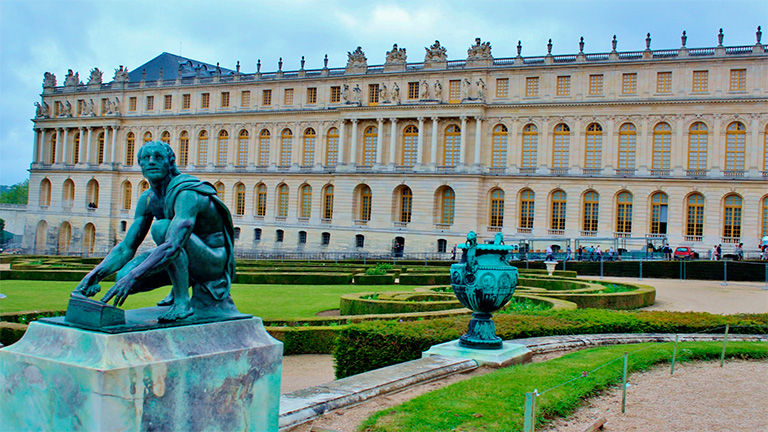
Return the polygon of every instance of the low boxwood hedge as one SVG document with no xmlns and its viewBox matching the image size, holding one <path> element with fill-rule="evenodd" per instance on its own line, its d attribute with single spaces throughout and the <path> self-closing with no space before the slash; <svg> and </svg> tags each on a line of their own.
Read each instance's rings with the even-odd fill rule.
<svg viewBox="0 0 768 432">
<path fill-rule="evenodd" d="M 236 272 L 235 283 L 252 284 L 288 284 L 311 285 L 336 285 L 349 284 L 352 279 L 351 273 L 332 273 L 328 272 L 296 273 L 281 273 L 275 272 L 257 273 Z"/>
<path fill-rule="evenodd" d="M 437 301 L 407 301 L 392 299 L 391 293 L 387 293 L 387 296 L 382 295 L 383 298 L 363 298 L 367 296 L 375 296 L 375 293 L 355 293 L 351 294 L 342 295 L 340 302 L 340 315 L 347 315 L 393 314 L 457 309 L 462 307 L 459 301 L 454 298 L 449 300 Z"/>
<path fill-rule="evenodd" d="M 390 285 L 394 284 L 395 278 L 395 274 L 374 275 L 370 275 L 359 273 L 354 275 L 354 283 L 358 285 Z"/>
<path fill-rule="evenodd" d="M 266 327 L 267 332 L 275 338 L 283 342 L 284 355 L 311 354 L 330 354 L 333 350 L 339 332 L 347 326 L 321 327 L 301 326 L 303 327 Z"/>
<path fill-rule="evenodd" d="M 695 260 L 693 261 L 642 261 L 642 276 L 646 278 L 677 278 L 708 280 L 723 280 L 726 271 L 728 281 L 757 281 L 764 282 L 766 277 L 765 262 Z M 640 261 L 602 261 L 603 276 L 638 277 L 640 273 Z M 600 262 L 594 261 L 568 261 L 565 268 L 569 271 L 575 271 L 581 276 L 588 275 L 593 276 L 601 274 Z M 528 262 L 529 269 L 545 269 L 544 262 Z M 526 262 L 511 262 L 522 270 L 526 267 Z M 557 266 L 562 269 L 562 261 Z"/>
<path fill-rule="evenodd" d="M 58 269 L 49 269 L 47 270 L 4 270 L 0 271 L 0 280 L 31 280 L 54 281 L 71 281 L 76 282 L 81 280 L 87 275 L 88 271 L 82 271 Z M 107 281 L 115 281 L 115 275 L 111 275 L 103 280 Z"/>
</svg>

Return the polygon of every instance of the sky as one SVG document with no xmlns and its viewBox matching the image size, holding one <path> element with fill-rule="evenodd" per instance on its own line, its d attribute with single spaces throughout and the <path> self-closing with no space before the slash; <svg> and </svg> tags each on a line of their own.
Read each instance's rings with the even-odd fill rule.
<svg viewBox="0 0 768 432">
<path fill-rule="evenodd" d="M 447 50 L 448 60 L 466 59 L 466 51 L 476 37 L 491 43 L 494 58 L 515 57 L 517 42 L 522 41 L 522 56 L 545 55 L 548 40 L 552 38 L 553 54 L 577 54 L 579 38 L 584 37 L 586 53 L 610 52 L 612 35 L 618 36 L 618 51 L 644 50 L 646 33 L 651 33 L 653 49 L 679 49 L 682 30 L 687 32 L 689 48 L 716 46 L 718 29 L 723 28 L 726 46 L 753 45 L 758 24 L 765 28 L 764 44 L 768 43 L 768 1 L 764 0 L 595 0 L 547 1 L 513 0 L 380 1 L 342 0 L 183 0 L 0 0 L 0 185 L 14 184 L 26 179 L 32 158 L 34 103 L 40 100 L 44 72 L 53 72 L 62 86 L 67 69 L 73 69 L 84 83 L 95 66 L 104 72 L 104 82 L 111 81 L 115 70 L 122 64 L 132 70 L 165 51 L 231 69 L 240 61 L 242 73 L 253 73 L 260 58 L 263 72 L 274 72 L 281 57 L 284 71 L 299 70 L 301 56 L 306 56 L 306 70 L 323 68 L 323 55 L 328 54 L 330 68 L 346 66 L 347 53 L 361 45 L 370 65 L 381 65 L 393 44 L 406 48 L 409 62 L 423 62 L 424 48 L 438 40 Z"/>
</svg>

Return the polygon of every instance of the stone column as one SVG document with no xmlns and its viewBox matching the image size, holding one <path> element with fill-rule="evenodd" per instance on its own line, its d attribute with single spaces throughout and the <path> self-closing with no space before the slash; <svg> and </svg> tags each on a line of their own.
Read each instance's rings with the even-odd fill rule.
<svg viewBox="0 0 768 432">
<path fill-rule="evenodd" d="M 256 152 L 259 141 L 258 131 L 258 127 L 255 127 L 255 125 L 245 127 L 248 132 L 249 139 L 249 143 L 247 155 L 247 165 L 251 170 L 254 169 L 255 163 L 257 156 L 257 152 Z"/>
<path fill-rule="evenodd" d="M 110 136 L 110 126 L 104 126 L 104 145 L 102 165 L 110 162 L 112 157 L 111 153 Z"/>
<path fill-rule="evenodd" d="M 606 121 L 607 125 L 606 124 L 605 138 L 602 143 L 601 168 L 604 169 L 613 169 L 618 168 L 618 136 L 614 118 L 613 116 L 609 116 Z M 608 175 L 614 174 L 609 171 Z"/>
<path fill-rule="evenodd" d="M 111 140 L 112 138 L 111 147 L 111 153 L 112 153 L 111 157 L 112 163 L 116 164 L 120 161 L 117 160 L 117 136 L 119 128 L 119 126 L 112 126 L 112 133 Z"/>
<path fill-rule="evenodd" d="M 508 129 L 507 154 L 507 161 L 506 166 L 511 168 L 513 165 L 518 164 L 521 159 L 522 144 L 521 133 L 521 128 L 518 127 L 518 121 L 514 118 L 510 118 L 510 125 Z"/>
<path fill-rule="evenodd" d="M 430 166 L 434 168 L 437 164 L 438 135 L 439 135 L 438 125 L 439 117 L 431 117 L 432 123 L 431 149 L 430 156 L 431 157 Z"/>
<path fill-rule="evenodd" d="M 61 128 L 57 130 L 57 138 L 56 142 L 57 142 L 56 154 L 54 156 L 54 163 L 60 164 L 63 163 L 63 149 L 65 145 L 63 140 L 62 133 L 65 129 Z"/>
<path fill-rule="evenodd" d="M 87 133 L 87 127 L 79 127 L 80 137 L 80 141 L 78 159 L 78 166 L 86 163 L 87 152 L 85 152 L 86 148 L 85 142 Z"/>
<path fill-rule="evenodd" d="M 208 152 L 207 163 L 207 169 L 212 170 L 215 164 L 216 160 L 217 143 L 218 137 L 217 127 L 212 127 L 208 132 L 208 138 L 209 136 L 207 154 Z"/>
<path fill-rule="evenodd" d="M 759 129 L 760 123 L 760 114 L 752 114 L 749 122 L 744 118 L 745 127 L 751 132 L 747 134 L 745 141 L 746 148 L 745 155 L 745 170 L 749 171 L 756 167 L 758 171 L 764 170 L 762 169 L 768 170 L 768 166 L 763 167 L 763 162 L 759 157 L 760 141 L 759 143 L 760 133 Z"/>
<path fill-rule="evenodd" d="M 269 161 L 269 165 L 272 167 L 279 165 L 278 162 L 280 142 L 280 138 L 277 134 L 277 129 L 275 124 L 269 124 L 264 126 L 270 131 L 270 138 Z M 268 206 L 268 210 L 272 206 Z"/>
<path fill-rule="evenodd" d="M 63 139 L 62 146 L 63 156 L 59 163 L 68 164 L 71 160 L 71 146 L 69 142 L 69 136 L 68 132 L 69 128 L 64 128 L 63 133 Z"/>
<path fill-rule="evenodd" d="M 569 143 L 568 158 L 565 165 L 566 169 L 570 173 L 574 172 L 572 168 L 578 169 L 577 174 L 581 174 L 582 170 L 585 165 L 585 162 L 583 149 L 585 145 L 585 137 L 583 127 L 583 123 L 581 117 L 577 117 L 574 123 L 574 126 L 571 130 L 571 138 Z M 571 159 L 575 161 L 573 164 L 570 163 Z"/>
<path fill-rule="evenodd" d="M 34 133 L 33 156 L 33 164 L 35 164 L 39 162 L 39 156 L 41 153 L 39 148 L 40 140 L 40 129 L 38 128 L 33 128 Z"/>
<path fill-rule="evenodd" d="M 391 125 L 390 134 L 390 144 L 389 148 L 390 158 L 390 165 L 394 167 L 397 163 L 396 151 L 397 133 L 397 126 L 398 118 L 390 118 L 389 120 Z M 421 129 L 419 129 L 420 133 L 421 135 Z"/>
<path fill-rule="evenodd" d="M 537 172 L 542 172 L 543 167 L 552 167 L 551 162 L 553 147 L 553 143 L 549 136 L 552 125 L 550 123 L 548 117 L 546 117 L 541 119 L 540 135 L 538 138 L 536 154 L 536 162 L 535 167 L 537 168 Z"/>
<path fill-rule="evenodd" d="M 383 126 L 384 118 L 378 118 L 378 133 L 376 145 L 376 151 L 375 166 L 380 166 L 381 165 L 383 149 L 383 139 L 384 135 Z"/>
<path fill-rule="evenodd" d="M 337 161 L 337 165 L 345 165 L 344 154 L 345 139 L 346 127 L 346 121 L 342 118 L 339 123 L 339 135 L 338 148 Z"/>
<path fill-rule="evenodd" d="M 685 142 L 684 119 L 684 115 L 678 115 L 676 118 L 676 126 L 675 141 L 671 143 L 672 152 L 671 156 L 670 167 L 672 169 L 679 168 L 679 171 L 675 173 L 676 176 L 683 175 L 684 171 L 688 168 L 687 153 L 688 143 Z"/>
<path fill-rule="evenodd" d="M 467 116 L 461 116 L 460 119 L 461 119 L 460 146 L 460 152 L 459 165 L 462 166 L 466 164 L 466 150 L 467 144 L 466 140 L 466 136 Z"/>
<path fill-rule="evenodd" d="M 474 166 L 481 166 L 481 152 L 482 130 L 482 123 L 483 119 L 479 116 L 475 118 L 476 120 L 475 146 L 474 151 Z"/>
<path fill-rule="evenodd" d="M 231 138 L 228 142 L 226 167 L 233 168 L 238 157 L 236 149 L 237 149 L 237 144 L 239 140 L 239 131 L 234 124 L 226 128 Z"/>
<path fill-rule="evenodd" d="M 351 119 L 352 125 L 351 139 L 350 148 L 350 160 L 349 164 L 354 167 L 356 165 L 357 143 L 357 129 L 358 119 Z"/>
<path fill-rule="evenodd" d="M 87 131 L 88 131 L 87 135 L 86 148 L 86 157 L 84 161 L 86 164 L 90 164 L 92 160 L 92 144 L 93 128 L 91 127 L 87 127 Z"/>
<path fill-rule="evenodd" d="M 292 136 L 291 143 L 291 166 L 297 168 L 301 162 L 302 155 L 303 151 L 303 133 L 302 129 L 305 127 L 295 124 L 291 128 L 294 132 Z"/>
<path fill-rule="evenodd" d="M 636 137 L 636 162 L 635 167 L 640 175 L 648 175 L 651 164 L 653 151 L 652 135 L 650 132 L 651 120 L 647 117 L 642 120 L 639 132 L 639 136 Z"/>
<path fill-rule="evenodd" d="M 707 149 L 707 155 L 705 169 L 707 171 L 718 169 L 725 169 L 725 158 L 724 160 L 725 151 L 724 140 L 722 136 L 722 118 L 720 114 L 715 114 L 712 119 L 713 127 L 713 133 L 708 136 Z M 712 175 L 718 177 L 722 174 L 718 172 L 713 172 Z"/>
<path fill-rule="evenodd" d="M 416 165 L 422 165 L 424 162 L 423 156 L 424 152 L 424 121 L 425 121 L 424 117 L 418 117 L 417 119 L 419 123 L 418 127 L 417 148 Z"/>
</svg>

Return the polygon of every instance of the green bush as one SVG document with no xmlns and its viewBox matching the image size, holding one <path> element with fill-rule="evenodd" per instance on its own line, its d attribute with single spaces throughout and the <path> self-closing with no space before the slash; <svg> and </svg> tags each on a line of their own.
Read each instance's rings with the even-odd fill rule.
<svg viewBox="0 0 768 432">
<path fill-rule="evenodd" d="M 10 322 L 6 322 L 2 321 L 4 322 L 0 322 L 0 345 L 6 346 L 14 343 L 21 339 L 26 331 L 28 326 L 24 324 Z"/>
<path fill-rule="evenodd" d="M 394 274 L 375 275 L 357 274 L 354 277 L 354 283 L 358 285 L 390 285 L 394 284 L 395 276 Z"/>
<path fill-rule="evenodd" d="M 404 273 L 399 275 L 399 283 L 402 285 L 439 285 L 450 284 L 450 276 L 448 273 L 440 274 L 434 274 Z"/>
<path fill-rule="evenodd" d="M 287 284 L 310 285 L 336 285 L 349 284 L 353 276 L 349 273 L 280 273 L 276 272 L 260 273 L 253 273 L 237 272 L 235 279 L 235 283 L 251 284 Z"/>
<path fill-rule="evenodd" d="M 316 327 L 305 326 L 301 327 L 265 327 L 270 335 L 283 342 L 284 346 L 284 355 L 311 354 L 332 354 L 335 342 L 341 329 L 345 328 L 344 326 L 326 327 Z"/>
<path fill-rule="evenodd" d="M 439 296 L 445 299 L 441 301 L 426 301 L 414 298 L 411 301 L 394 299 L 391 297 L 392 293 L 387 293 L 387 298 L 382 294 L 375 297 L 369 295 L 374 293 L 358 293 L 343 295 L 340 301 L 340 311 L 341 315 L 351 315 L 390 314 L 433 311 L 462 308 L 458 300 L 451 296 Z M 407 293 L 412 295 L 415 293 Z"/>
<path fill-rule="evenodd" d="M 53 281 L 70 281 L 75 282 L 79 281 L 87 275 L 87 271 L 66 270 L 58 269 L 50 269 L 48 270 L 4 270 L 0 271 L 0 280 L 30 280 Z M 116 276 L 112 275 L 104 279 L 106 281 L 114 281 Z"/>
</svg>

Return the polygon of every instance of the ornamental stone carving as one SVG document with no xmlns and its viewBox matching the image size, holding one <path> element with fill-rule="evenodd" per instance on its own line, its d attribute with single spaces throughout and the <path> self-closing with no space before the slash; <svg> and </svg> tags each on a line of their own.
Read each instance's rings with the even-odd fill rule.
<svg viewBox="0 0 768 432">
<path fill-rule="evenodd" d="M 399 87 L 397 83 L 393 83 L 393 85 L 391 93 L 391 99 L 392 103 L 396 104 L 400 104 L 400 91 Z"/>
<path fill-rule="evenodd" d="M 439 41 L 437 39 L 434 44 L 429 47 L 430 48 L 425 47 L 425 57 L 424 61 L 426 69 L 432 69 L 445 68 L 447 61 L 447 51 L 445 47 L 441 46 Z"/>
<path fill-rule="evenodd" d="M 56 87 L 57 83 L 57 80 L 55 74 L 49 72 L 45 72 L 44 75 L 43 88 L 51 88 Z"/>
<path fill-rule="evenodd" d="M 114 82 L 119 84 L 123 84 L 129 82 L 130 79 L 128 73 L 128 68 L 124 68 L 121 64 L 118 69 L 115 69 L 115 73 L 113 79 Z"/>
<path fill-rule="evenodd" d="M 492 59 L 491 52 L 491 47 L 490 42 L 481 43 L 481 38 L 475 38 L 475 45 L 469 46 L 471 47 L 467 50 L 468 56 L 467 60 L 474 59 Z"/>
<path fill-rule="evenodd" d="M 81 84 L 79 77 L 79 73 L 74 73 L 72 69 L 69 69 L 67 74 L 65 77 L 64 86 L 67 88 L 73 88 Z"/>
<path fill-rule="evenodd" d="M 119 98 L 116 97 L 114 102 L 112 105 L 113 108 L 113 112 L 116 116 L 120 116 L 121 115 L 120 108 L 120 102 Z"/>
<path fill-rule="evenodd" d="M 402 64 L 406 63 L 407 56 L 405 48 L 398 48 L 398 44 L 394 44 L 392 50 L 387 52 L 386 64 Z"/>
<path fill-rule="evenodd" d="M 352 52 L 348 52 L 348 59 L 347 68 L 367 67 L 367 59 L 365 55 L 360 46 L 359 46 Z"/>
<path fill-rule="evenodd" d="M 102 83 L 103 72 L 102 72 L 97 68 L 95 68 L 90 71 L 90 74 L 89 79 L 87 84 L 89 87 L 92 86 L 100 86 Z"/>
</svg>

